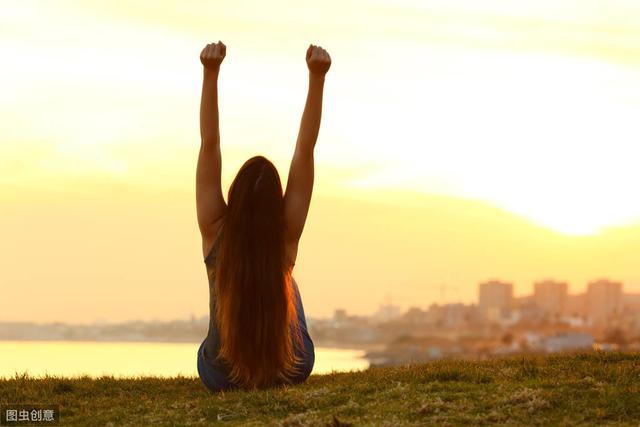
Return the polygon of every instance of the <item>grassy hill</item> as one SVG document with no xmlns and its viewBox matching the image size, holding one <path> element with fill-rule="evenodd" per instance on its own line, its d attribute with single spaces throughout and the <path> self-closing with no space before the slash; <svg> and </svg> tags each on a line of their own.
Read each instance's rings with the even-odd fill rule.
<svg viewBox="0 0 640 427">
<path fill-rule="evenodd" d="M 241 391 L 211 394 L 202 386 L 198 378 L 141 378 L 119 379 L 104 377 L 97 379 L 18 376 L 0 381 L 0 403 L 43 403 L 60 405 L 62 425 L 205 425 L 221 422 L 231 425 L 275 425 L 288 426 L 325 425 L 488 425 L 640 425 L 640 353 L 589 353 L 566 355 L 514 357 L 487 361 L 462 361 L 446 360 L 425 364 L 388 368 L 374 368 L 361 372 L 313 376 L 304 385 L 259 391 Z"/>
</svg>

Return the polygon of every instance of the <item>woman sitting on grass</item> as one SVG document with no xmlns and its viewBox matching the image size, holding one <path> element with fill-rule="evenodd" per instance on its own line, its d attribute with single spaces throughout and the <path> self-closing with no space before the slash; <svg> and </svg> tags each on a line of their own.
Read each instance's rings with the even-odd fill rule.
<svg viewBox="0 0 640 427">
<path fill-rule="evenodd" d="M 220 66 L 226 54 L 226 46 L 220 42 L 206 45 L 200 57 L 204 70 L 200 115 L 201 142 L 196 175 L 197 219 L 202 238 L 203 255 L 209 281 L 210 307 L 209 331 L 198 351 L 197 364 L 199 375 L 205 386 L 212 391 L 241 387 L 262 388 L 280 384 L 303 383 L 311 373 L 314 362 L 314 345 L 308 333 L 302 302 L 297 284 L 292 276 L 299 242 L 305 223 L 311 199 L 314 175 L 314 149 L 320 126 L 324 77 L 331 64 L 329 54 L 320 47 L 310 45 L 306 53 L 306 60 L 309 71 L 309 89 L 284 196 L 279 174 L 272 162 L 261 156 L 251 157 L 240 169 L 229 190 L 226 205 L 221 188 L 221 158 L 217 93 L 217 82 Z"/>
</svg>

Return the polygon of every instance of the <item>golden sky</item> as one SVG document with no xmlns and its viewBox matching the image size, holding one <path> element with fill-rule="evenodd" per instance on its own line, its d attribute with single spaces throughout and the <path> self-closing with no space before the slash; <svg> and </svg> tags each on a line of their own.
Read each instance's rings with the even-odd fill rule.
<svg viewBox="0 0 640 427">
<path fill-rule="evenodd" d="M 530 293 L 532 280 L 551 277 L 569 281 L 572 292 L 581 291 L 589 280 L 606 275 L 624 281 L 627 290 L 640 290 L 640 200 L 638 196 L 640 143 L 640 3 L 631 0 L 585 1 L 550 0 L 326 1 L 321 8 L 305 2 L 191 1 L 63 1 L 4 1 L 0 7 L 0 286 L 3 301 L 19 301 L 0 310 L 0 320 L 77 321 L 171 318 L 207 314 L 206 280 L 195 216 L 195 168 L 199 139 L 198 114 L 201 79 L 200 50 L 205 43 L 221 39 L 229 46 L 219 81 L 224 191 L 243 162 L 254 154 L 267 155 L 278 167 L 285 182 L 306 91 L 305 49 L 311 41 L 329 50 L 334 63 L 327 78 L 323 122 L 316 150 L 316 188 L 295 271 L 309 316 L 327 315 L 340 306 L 357 313 L 371 313 L 387 296 L 404 307 L 442 300 L 474 301 L 478 281 L 497 276 L 514 282 L 517 294 Z"/>
</svg>

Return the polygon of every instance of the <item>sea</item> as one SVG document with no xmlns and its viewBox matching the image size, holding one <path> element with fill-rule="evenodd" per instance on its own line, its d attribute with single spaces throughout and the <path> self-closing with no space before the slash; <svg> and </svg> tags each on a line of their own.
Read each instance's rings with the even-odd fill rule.
<svg viewBox="0 0 640 427">
<path fill-rule="evenodd" d="M 196 363 L 198 350 L 200 343 L 113 342 L 44 341 L 0 341 L 0 378 L 8 378 L 24 374 L 34 377 L 40 377 L 45 375 L 70 377 L 86 375 L 93 377 L 107 376 L 122 377 L 155 376 L 159 377 L 188 376 L 198 376 Z M 363 370 L 369 368 L 369 361 L 365 359 L 363 350 L 315 347 L 315 363 L 312 374 L 322 374 Z"/>
</svg>

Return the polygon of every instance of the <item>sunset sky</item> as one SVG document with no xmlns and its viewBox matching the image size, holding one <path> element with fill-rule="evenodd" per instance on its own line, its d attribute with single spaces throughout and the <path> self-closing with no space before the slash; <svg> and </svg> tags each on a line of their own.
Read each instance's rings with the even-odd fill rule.
<svg viewBox="0 0 640 427">
<path fill-rule="evenodd" d="M 551 277 L 570 282 L 570 292 L 582 291 L 589 280 L 607 276 L 624 282 L 626 291 L 640 291 L 640 3 L 635 0 L 580 1 L 432 0 L 326 1 L 320 6 L 298 1 L 55 1 L 2 1 L 0 16 L 0 321 L 17 320 L 84 322 L 174 318 L 207 314 L 207 283 L 195 213 L 195 168 L 199 145 L 198 115 L 202 73 L 198 56 L 205 43 L 221 40 L 228 46 L 220 77 L 220 109 L 224 193 L 243 161 L 257 153 L 273 159 L 285 183 L 306 93 L 305 49 L 311 43 L 322 45 L 334 59 L 326 81 L 323 121 L 317 146 L 314 197 L 294 270 L 308 316 L 327 316 L 336 308 L 367 315 L 388 298 L 405 308 L 440 301 L 475 301 L 477 282 L 495 277 L 514 282 L 516 294 L 530 293 L 533 280 Z"/>
</svg>

